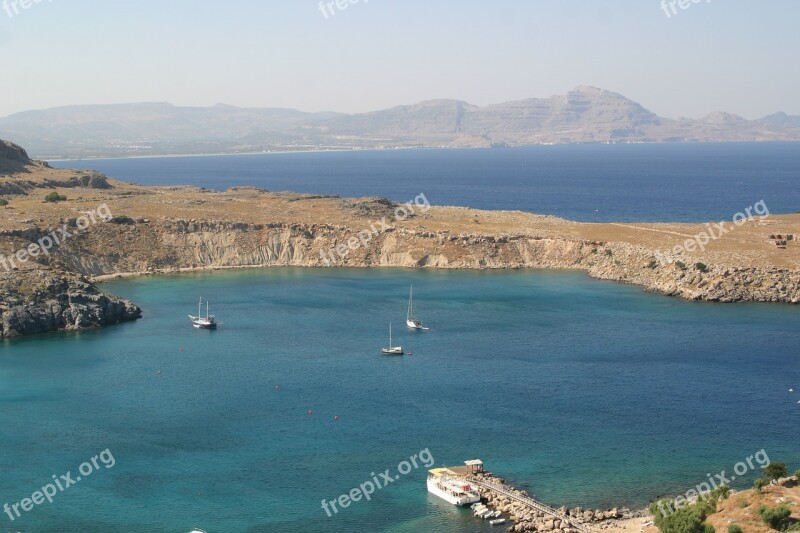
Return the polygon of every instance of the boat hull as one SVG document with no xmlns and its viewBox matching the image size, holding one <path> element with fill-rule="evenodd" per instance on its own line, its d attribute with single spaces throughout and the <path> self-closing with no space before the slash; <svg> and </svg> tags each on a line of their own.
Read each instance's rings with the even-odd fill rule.
<svg viewBox="0 0 800 533">
<path fill-rule="evenodd" d="M 466 493 L 454 494 L 450 491 L 446 490 L 434 479 L 429 478 L 427 482 L 428 491 L 432 494 L 456 506 L 463 506 L 478 502 L 482 499 L 476 491 L 472 493 Z"/>
</svg>

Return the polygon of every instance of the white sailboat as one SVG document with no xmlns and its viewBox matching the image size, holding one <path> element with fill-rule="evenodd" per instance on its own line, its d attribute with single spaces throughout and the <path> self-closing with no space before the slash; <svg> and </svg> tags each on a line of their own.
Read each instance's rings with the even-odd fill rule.
<svg viewBox="0 0 800 533">
<path fill-rule="evenodd" d="M 414 317 L 413 308 L 413 286 L 412 284 L 410 291 L 409 301 L 408 305 L 406 323 L 409 328 L 417 330 L 428 330 L 429 328 L 425 327 L 420 320 Z"/>
<path fill-rule="evenodd" d="M 390 322 L 389 327 L 389 347 L 382 349 L 382 353 L 386 355 L 404 355 L 403 347 L 399 346 L 393 347 L 392 344 L 392 328 Z"/>
<path fill-rule="evenodd" d="M 207 300 L 207 308 L 205 317 L 202 316 L 202 297 L 200 297 L 198 308 L 198 315 L 196 316 L 188 315 L 191 320 L 193 327 L 199 329 L 216 329 L 218 324 L 215 316 L 209 314 L 209 304 Z"/>
</svg>

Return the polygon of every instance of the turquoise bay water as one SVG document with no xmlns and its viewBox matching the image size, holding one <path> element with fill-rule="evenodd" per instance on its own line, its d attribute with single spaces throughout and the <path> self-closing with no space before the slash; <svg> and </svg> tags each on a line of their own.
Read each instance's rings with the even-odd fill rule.
<svg viewBox="0 0 800 533">
<path fill-rule="evenodd" d="M 482 457 L 490 469 L 549 503 L 586 506 L 643 505 L 657 495 L 684 491 L 764 448 L 771 458 L 800 468 L 797 434 L 800 395 L 787 392 L 800 386 L 800 307 L 761 304 L 727 305 L 685 302 L 568 272 L 445 272 L 273 269 L 143 278 L 110 282 L 103 289 L 136 300 L 145 310 L 141 321 L 87 333 L 51 335 L 0 344 L 0 505 L 27 498 L 56 474 L 65 474 L 108 447 L 117 462 L 112 469 L 103 468 L 12 523 L 1 513 L 2 531 L 45 532 L 188 532 L 193 526 L 212 532 L 331 531 L 435 532 L 488 531 L 484 523 L 426 494 L 424 469 L 417 470 L 328 519 L 320 500 L 331 500 L 426 448 L 439 466 Z M 201 294 L 224 323 L 217 332 L 193 331 L 187 320 Z M 427 333 L 408 332 L 403 326 L 408 287 L 413 282 L 420 316 L 432 327 Z M 380 356 L 392 320 L 396 339 L 414 354 L 402 358 Z"/>
</svg>

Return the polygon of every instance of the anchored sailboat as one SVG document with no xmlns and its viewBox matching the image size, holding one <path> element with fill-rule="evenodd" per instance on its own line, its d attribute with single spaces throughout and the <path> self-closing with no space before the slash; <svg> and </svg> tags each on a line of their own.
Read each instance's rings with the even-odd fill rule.
<svg viewBox="0 0 800 533">
<path fill-rule="evenodd" d="M 390 322 L 389 327 L 389 347 L 382 349 L 382 353 L 386 355 L 404 355 L 403 347 L 399 346 L 393 347 L 392 344 L 392 328 Z"/>
<path fill-rule="evenodd" d="M 413 286 L 412 284 L 410 291 L 409 301 L 408 305 L 406 323 L 409 328 L 417 330 L 428 330 L 429 328 L 425 327 L 420 320 L 414 317 L 413 306 Z"/>
<path fill-rule="evenodd" d="M 198 315 L 196 316 L 188 315 L 191 320 L 193 327 L 200 329 L 216 329 L 218 324 L 215 316 L 209 314 L 209 304 L 207 300 L 207 308 L 205 317 L 203 317 L 201 312 L 202 304 L 202 298 L 201 296 L 198 306 Z"/>
</svg>

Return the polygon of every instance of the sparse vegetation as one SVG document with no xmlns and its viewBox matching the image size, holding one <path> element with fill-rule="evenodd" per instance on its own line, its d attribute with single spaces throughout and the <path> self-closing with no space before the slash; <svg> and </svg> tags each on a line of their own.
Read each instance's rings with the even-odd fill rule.
<svg viewBox="0 0 800 533">
<path fill-rule="evenodd" d="M 63 195 L 61 195 L 56 192 L 52 192 L 48 194 L 45 197 L 44 201 L 47 203 L 56 203 L 62 201 L 66 201 L 67 197 Z"/>
<path fill-rule="evenodd" d="M 613 255 L 613 251 L 610 249 L 606 249 L 605 252 L 604 251 L 606 257 L 612 257 Z"/>
<path fill-rule="evenodd" d="M 658 264 L 658 261 L 654 259 L 653 259 L 647 264 L 648 268 L 653 269 L 657 268 Z"/>
<path fill-rule="evenodd" d="M 4 199 L 5 198 L 0 198 L 0 207 L 4 207 L 8 205 L 9 204 L 8 200 Z"/>
<path fill-rule="evenodd" d="M 766 477 L 772 480 L 776 480 L 783 477 L 787 477 L 787 468 L 784 462 L 772 462 L 764 467 L 762 469 Z"/>
<path fill-rule="evenodd" d="M 109 220 L 110 223 L 122 225 L 135 225 L 136 221 L 132 218 L 124 215 L 122 216 L 115 216 Z"/>
<path fill-rule="evenodd" d="M 793 475 L 797 478 L 798 482 L 800 482 L 800 470 L 796 470 Z"/>
<path fill-rule="evenodd" d="M 697 262 L 695 266 L 698 271 L 703 272 L 703 273 L 708 272 L 708 268 L 707 265 L 701 262 Z"/>
<path fill-rule="evenodd" d="M 708 516 L 716 512 L 718 502 L 727 498 L 730 494 L 730 489 L 726 486 L 721 486 L 707 494 L 699 496 L 696 503 L 674 511 L 665 513 L 665 509 L 670 509 L 674 504 L 673 500 L 662 500 L 651 504 L 650 509 L 654 517 L 655 526 L 663 533 L 713 533 L 714 529 L 711 525 L 704 522 Z"/>
<path fill-rule="evenodd" d="M 676 261 L 675 265 L 681 270 L 685 271 L 687 268 L 685 264 L 681 261 Z"/>
<path fill-rule="evenodd" d="M 792 525 L 790 519 L 791 511 L 785 504 L 778 507 L 772 508 L 762 505 L 759 509 L 759 513 L 763 521 L 773 529 L 780 531 L 788 531 L 791 525 Z"/>
<path fill-rule="evenodd" d="M 728 533 L 743 533 L 743 531 L 741 527 L 737 525 L 733 524 L 728 526 Z"/>
</svg>

